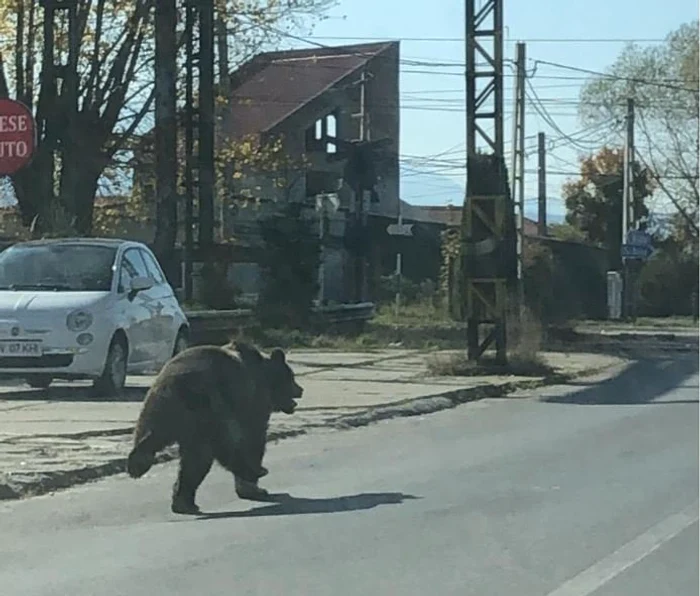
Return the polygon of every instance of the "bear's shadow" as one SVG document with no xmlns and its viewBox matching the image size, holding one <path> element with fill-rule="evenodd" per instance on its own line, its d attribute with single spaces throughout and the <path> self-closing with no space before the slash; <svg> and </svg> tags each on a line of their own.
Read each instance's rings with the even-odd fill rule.
<svg viewBox="0 0 700 596">
<path fill-rule="evenodd" d="M 382 505 L 393 505 L 400 504 L 407 500 L 412 500 L 422 498 L 398 492 L 380 492 L 378 493 L 363 493 L 354 495 L 328 498 L 305 498 L 295 497 L 287 493 L 271 493 L 267 499 L 268 505 L 248 510 L 205 513 L 203 512 L 196 516 L 199 520 L 285 515 L 319 514 L 366 510 Z"/>
</svg>

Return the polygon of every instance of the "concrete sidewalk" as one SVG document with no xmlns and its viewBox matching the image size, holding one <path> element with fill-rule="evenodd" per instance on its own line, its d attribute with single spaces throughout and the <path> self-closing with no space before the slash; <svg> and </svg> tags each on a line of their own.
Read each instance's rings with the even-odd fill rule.
<svg viewBox="0 0 700 596">
<path fill-rule="evenodd" d="M 123 470 L 124 458 L 129 449 L 130 435 L 145 393 L 154 377 L 128 378 L 129 389 L 121 402 L 92 399 L 86 384 L 58 384 L 47 391 L 32 390 L 19 384 L 0 388 L 0 471 L 0 498 L 12 498 L 49 491 Z M 274 414 L 271 425 L 270 440 L 301 434 L 316 429 L 357 426 L 386 418 L 431 412 L 483 397 L 495 397 L 523 387 L 542 386 L 548 379 L 507 376 L 477 377 L 430 377 L 427 366 L 428 353 L 408 350 L 387 350 L 368 353 L 340 353 L 298 350 L 289 352 L 289 360 L 305 392 L 295 415 Z M 578 354 L 546 353 L 545 358 L 561 375 L 575 376 L 625 365 L 624 359 L 600 354 Z"/>
</svg>

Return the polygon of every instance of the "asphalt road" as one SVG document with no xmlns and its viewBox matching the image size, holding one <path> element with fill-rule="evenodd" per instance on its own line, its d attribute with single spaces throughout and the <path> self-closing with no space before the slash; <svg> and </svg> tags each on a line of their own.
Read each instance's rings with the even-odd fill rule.
<svg viewBox="0 0 700 596">
<path fill-rule="evenodd" d="M 175 471 L 174 465 L 159 466 L 138 482 L 119 476 L 59 494 L 0 505 L 0 593 L 4 596 L 237 594 L 328 596 L 395 594 L 399 595 L 638 596 L 695 596 L 698 592 L 698 396 L 697 353 L 641 363 L 616 380 L 598 385 L 550 389 L 536 396 L 478 402 L 425 417 L 389 421 L 359 430 L 311 435 L 269 447 L 267 488 L 289 494 L 273 505 L 237 501 L 231 479 L 217 468 L 203 484 L 198 503 L 210 515 L 197 519 L 170 514 L 169 494 Z"/>
</svg>

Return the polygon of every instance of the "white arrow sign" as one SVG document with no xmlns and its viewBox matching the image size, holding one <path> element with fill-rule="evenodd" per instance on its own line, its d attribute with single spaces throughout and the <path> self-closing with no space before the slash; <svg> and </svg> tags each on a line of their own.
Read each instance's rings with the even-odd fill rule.
<svg viewBox="0 0 700 596">
<path fill-rule="evenodd" d="M 412 229 L 414 224 L 391 224 L 387 226 L 387 231 L 389 235 L 400 236 L 412 236 Z"/>
</svg>

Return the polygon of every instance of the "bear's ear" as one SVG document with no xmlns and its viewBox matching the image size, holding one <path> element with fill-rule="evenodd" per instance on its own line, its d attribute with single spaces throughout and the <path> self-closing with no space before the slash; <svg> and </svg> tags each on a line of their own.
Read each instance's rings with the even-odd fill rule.
<svg viewBox="0 0 700 596">
<path fill-rule="evenodd" d="M 284 351 L 280 348 L 274 348 L 270 354 L 270 358 L 272 362 L 279 363 L 285 363 L 285 355 Z"/>
</svg>

